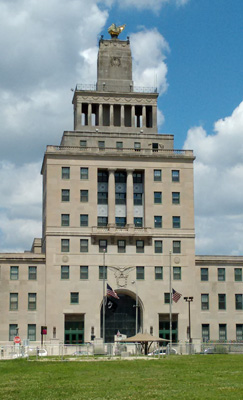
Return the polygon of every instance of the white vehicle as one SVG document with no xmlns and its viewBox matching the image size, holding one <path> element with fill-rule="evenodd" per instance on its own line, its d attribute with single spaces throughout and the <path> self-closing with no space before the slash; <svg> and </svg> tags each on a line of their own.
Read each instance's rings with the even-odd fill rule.
<svg viewBox="0 0 243 400">
<path fill-rule="evenodd" d="M 147 355 L 152 356 L 156 356 L 160 355 L 161 356 L 169 354 L 177 354 L 177 350 L 175 348 L 171 348 L 169 351 L 169 348 L 166 348 L 162 349 L 157 349 Z"/>
</svg>

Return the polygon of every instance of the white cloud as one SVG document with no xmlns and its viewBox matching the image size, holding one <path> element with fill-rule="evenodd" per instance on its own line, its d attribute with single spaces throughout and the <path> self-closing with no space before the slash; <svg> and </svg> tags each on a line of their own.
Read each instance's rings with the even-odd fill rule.
<svg viewBox="0 0 243 400">
<path fill-rule="evenodd" d="M 26 164 L 18 168 L 12 163 L 1 162 L 0 165 L 0 189 L 1 197 L 0 220 L 1 251 L 8 251 L 19 249 L 30 249 L 34 237 L 41 235 L 41 211 L 42 191 L 40 169 L 41 163 Z"/>
<path fill-rule="evenodd" d="M 161 7 L 167 4 L 174 4 L 177 6 L 183 6 L 191 0 L 122 0 L 124 1 L 119 1 L 120 6 L 123 7 L 136 7 L 139 9 L 147 9 L 157 11 L 161 9 Z"/>
<path fill-rule="evenodd" d="M 214 126 L 214 134 L 209 136 L 201 126 L 192 128 L 188 132 L 184 148 L 193 149 L 196 156 L 195 167 L 195 208 L 197 241 L 196 239 L 197 253 L 203 254 L 207 251 L 217 252 L 223 254 L 227 254 L 231 248 L 231 254 L 239 254 L 243 252 L 243 208 L 242 204 L 243 192 L 243 143 L 242 139 L 243 131 L 243 102 L 233 111 L 232 115 L 217 121 Z"/>
<path fill-rule="evenodd" d="M 133 59 L 133 78 L 135 86 L 142 86 L 146 87 L 153 86 L 157 86 L 160 93 L 164 93 L 168 86 L 166 77 L 167 73 L 167 66 L 165 62 L 166 55 L 169 51 L 169 45 L 161 34 L 155 29 L 151 30 L 144 30 L 131 35 L 131 44 Z M 146 48 L 146 58 L 144 54 Z"/>
</svg>

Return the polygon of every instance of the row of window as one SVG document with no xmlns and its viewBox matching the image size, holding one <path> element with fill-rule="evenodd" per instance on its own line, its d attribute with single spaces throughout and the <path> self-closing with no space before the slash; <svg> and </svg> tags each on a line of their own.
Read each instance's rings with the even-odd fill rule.
<svg viewBox="0 0 243 400">
<path fill-rule="evenodd" d="M 85 253 L 89 252 L 89 243 L 88 239 L 80 239 L 80 252 Z M 61 252 L 70 252 L 70 239 L 61 239 Z M 161 240 L 155 240 L 154 243 L 154 252 L 157 253 L 163 253 L 163 241 Z M 180 254 L 181 252 L 181 241 L 173 241 L 172 244 L 172 252 L 175 254 Z M 123 253 L 127 252 L 126 251 L 126 241 L 124 240 L 118 240 L 117 242 L 117 246 L 118 252 Z M 143 240 L 136 240 L 136 253 L 144 253 L 145 248 Z M 107 252 L 108 248 L 107 240 L 99 240 L 99 252 Z"/>
<path fill-rule="evenodd" d="M 80 167 L 80 179 L 83 180 L 88 180 L 89 178 L 89 168 L 87 167 Z M 62 167 L 61 174 L 62 179 L 69 180 L 70 178 L 70 167 Z M 162 180 L 162 170 L 160 169 L 154 169 L 153 173 L 154 181 L 161 182 Z M 172 170 L 171 173 L 171 178 L 172 182 L 180 182 L 180 171 L 178 170 Z M 126 178 L 126 172 L 118 172 L 115 174 L 123 174 L 125 180 Z"/>
<path fill-rule="evenodd" d="M 101 140 L 99 140 L 98 143 L 98 148 L 103 150 L 106 148 L 105 141 Z M 152 142 L 152 151 L 157 152 L 158 152 L 159 148 L 159 143 Z M 141 151 L 141 142 L 134 142 L 134 150 L 137 151 Z M 123 149 L 123 142 L 121 141 L 116 141 L 116 149 Z M 80 140 L 80 147 L 82 148 L 86 148 L 87 146 L 87 140 Z M 110 146 L 109 148 L 111 148 Z"/>
<path fill-rule="evenodd" d="M 80 226 L 83 227 L 88 227 L 89 225 L 89 215 L 87 214 L 80 214 Z M 61 214 L 61 226 L 70 226 L 70 214 Z M 181 221 L 180 216 L 173 216 L 172 219 L 172 227 L 175 228 L 180 228 L 181 226 Z M 154 216 L 154 228 L 162 228 L 162 216 Z M 97 226 L 103 226 L 107 225 L 108 221 L 108 217 L 98 217 L 97 222 Z M 116 217 L 116 225 L 120 227 L 126 225 L 126 218 L 124 217 Z M 134 226 L 139 227 L 143 226 L 143 218 L 141 217 L 135 217 L 134 220 Z"/>
<path fill-rule="evenodd" d="M 17 266 L 10 266 L 10 280 L 18 280 L 19 278 L 19 267 Z M 37 267 L 35 266 L 29 266 L 28 269 L 28 279 L 31 280 L 36 280 L 37 278 Z"/>
<path fill-rule="evenodd" d="M 31 341 L 36 341 L 36 324 L 28 324 L 27 331 L 27 338 Z M 14 339 L 14 337 L 18 335 L 18 325 L 16 324 L 10 324 L 9 327 L 9 341 L 13 341 Z"/>
<path fill-rule="evenodd" d="M 31 311 L 35 311 L 37 307 L 37 293 L 28 293 L 28 310 Z M 9 306 L 10 311 L 14 311 L 18 310 L 18 302 L 19 294 L 17 293 L 10 293 Z"/>
<path fill-rule="evenodd" d="M 108 192 L 98 192 L 97 195 L 97 204 L 108 204 Z M 116 193 L 115 198 L 115 203 L 118 204 L 126 204 L 126 193 Z M 64 202 L 69 202 L 70 200 L 70 189 L 62 189 L 61 192 L 61 201 Z M 80 190 L 80 202 L 88 202 L 89 196 L 88 190 Z M 134 193 L 134 205 L 141 205 L 143 204 L 142 193 Z M 154 192 L 154 204 L 162 204 L 162 192 L 156 192 L 158 191 Z M 180 192 L 172 192 L 172 204 L 180 204 Z"/>
<path fill-rule="evenodd" d="M 201 309 L 204 310 L 209 310 L 209 294 L 201 294 Z M 218 309 L 221 310 L 226 310 L 226 294 L 218 294 Z M 243 295 L 241 294 L 235 294 L 235 309 L 238 310 L 243 310 Z"/>
<path fill-rule="evenodd" d="M 224 268 L 219 268 L 218 267 L 217 272 L 218 281 L 225 281 L 226 279 L 226 269 Z M 201 274 L 201 281 L 208 281 L 209 279 L 209 269 L 207 268 L 201 268 L 200 272 Z M 234 268 L 234 277 L 235 281 L 242 281 L 242 268 Z"/>
<path fill-rule="evenodd" d="M 218 328 L 219 336 L 219 340 L 222 341 L 226 341 L 227 339 L 227 324 L 219 324 Z M 210 340 L 210 324 L 202 324 L 202 338 L 205 342 Z M 236 324 L 236 341 L 243 341 L 243 324 Z"/>
<path fill-rule="evenodd" d="M 61 279 L 63 280 L 70 279 L 70 266 L 66 265 L 65 266 L 61 266 Z M 87 266 L 80 266 L 80 278 L 81 280 L 85 280 L 89 279 L 89 267 Z M 155 266 L 154 269 L 154 279 L 157 280 L 163 280 L 163 267 L 161 266 Z M 136 269 L 136 279 L 139 280 L 144 280 L 145 278 L 145 267 L 143 266 L 137 266 Z M 181 267 L 175 266 L 173 268 L 173 280 L 181 280 Z M 107 279 L 107 267 L 99 266 L 99 279 Z"/>
</svg>

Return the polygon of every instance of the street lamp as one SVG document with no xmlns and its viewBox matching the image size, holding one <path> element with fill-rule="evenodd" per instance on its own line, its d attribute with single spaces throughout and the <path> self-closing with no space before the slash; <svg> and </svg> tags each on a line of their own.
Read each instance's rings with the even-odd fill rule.
<svg viewBox="0 0 243 400">
<path fill-rule="evenodd" d="M 189 337 L 189 343 L 193 342 L 192 341 L 191 336 L 191 319 L 190 308 L 190 304 L 193 300 L 193 297 L 191 296 L 187 297 L 184 297 L 184 300 L 188 303 L 188 307 L 189 321 L 188 331 Z"/>
<path fill-rule="evenodd" d="M 136 310 L 136 327 L 135 334 L 139 333 L 138 332 L 138 295 L 137 286 L 137 282 L 134 280 L 130 283 L 135 284 L 136 294 L 136 306 L 135 304 Z"/>
</svg>

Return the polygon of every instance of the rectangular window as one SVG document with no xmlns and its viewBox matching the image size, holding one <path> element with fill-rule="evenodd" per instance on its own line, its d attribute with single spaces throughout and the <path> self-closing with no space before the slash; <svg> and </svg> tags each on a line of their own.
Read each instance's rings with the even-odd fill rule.
<svg viewBox="0 0 243 400">
<path fill-rule="evenodd" d="M 69 252 L 70 250 L 70 243 L 69 239 L 61 239 L 61 252 Z"/>
<path fill-rule="evenodd" d="M 162 171 L 160 170 L 155 169 L 154 172 L 154 181 L 161 181 L 162 179 Z"/>
<path fill-rule="evenodd" d="M 102 183 L 106 182 L 107 184 L 108 180 L 108 171 L 104 170 L 98 170 L 98 174 L 97 179 L 99 183 L 103 182 Z"/>
<path fill-rule="evenodd" d="M 69 226 L 70 222 L 70 215 L 68 214 L 61 214 L 61 226 Z"/>
<path fill-rule="evenodd" d="M 79 304 L 79 292 L 71 292 L 70 295 L 70 303 L 73 304 Z"/>
<path fill-rule="evenodd" d="M 172 204 L 180 204 L 180 192 L 172 192 Z"/>
<path fill-rule="evenodd" d="M 136 269 L 136 279 L 139 280 L 144 280 L 144 267 L 142 266 L 137 266 Z"/>
<path fill-rule="evenodd" d="M 80 239 L 80 252 L 84 253 L 88 252 L 88 239 Z"/>
<path fill-rule="evenodd" d="M 180 228 L 181 226 L 180 216 L 173 216 L 172 219 L 172 224 L 173 228 Z"/>
<path fill-rule="evenodd" d="M 120 205 L 125 205 L 126 203 L 126 193 L 116 193 L 115 196 L 115 204 Z"/>
<path fill-rule="evenodd" d="M 119 171 L 115 172 L 115 183 L 126 183 L 126 180 L 127 176 L 126 172 L 121 171 L 117 172 Z"/>
<path fill-rule="evenodd" d="M 70 179 L 70 167 L 62 167 L 62 179 Z"/>
<path fill-rule="evenodd" d="M 18 309 L 18 293 L 10 293 L 10 305 L 9 309 L 12 311 L 17 311 Z"/>
<path fill-rule="evenodd" d="M 204 310 L 209 310 L 209 294 L 201 294 L 201 309 Z"/>
<path fill-rule="evenodd" d="M 178 170 L 172 170 L 172 182 L 179 182 L 180 180 L 180 171 Z"/>
<path fill-rule="evenodd" d="M 97 197 L 98 195 L 97 202 L 99 204 L 108 204 L 108 192 L 98 192 Z"/>
<path fill-rule="evenodd" d="M 105 251 L 106 254 L 107 250 L 107 240 L 102 240 L 104 239 L 100 240 L 99 241 L 99 252 L 102 253 Z"/>
<path fill-rule="evenodd" d="M 225 324 L 219 324 L 219 339 L 220 341 L 224 341 L 227 340 L 227 325 Z"/>
<path fill-rule="evenodd" d="M 88 202 L 88 190 L 80 190 L 80 202 Z"/>
<path fill-rule="evenodd" d="M 119 149 L 123 149 L 123 142 L 117 141 L 116 144 L 116 148 Z"/>
<path fill-rule="evenodd" d="M 124 240 L 118 240 L 117 243 L 118 253 L 126 253 L 126 241 Z"/>
<path fill-rule="evenodd" d="M 210 328 L 209 324 L 202 324 L 202 341 L 205 342 L 209 341 L 210 339 Z"/>
<path fill-rule="evenodd" d="M 108 223 L 108 217 L 97 217 L 97 226 L 100 227 L 106 227 Z"/>
<path fill-rule="evenodd" d="M 144 173 L 140 172 L 137 171 L 133 173 L 133 181 L 134 185 L 136 183 L 143 183 L 143 174 Z"/>
<path fill-rule="evenodd" d="M 162 202 L 162 192 L 154 192 L 154 204 L 161 204 Z"/>
<path fill-rule="evenodd" d="M 162 216 L 154 216 L 154 228 L 162 228 Z"/>
<path fill-rule="evenodd" d="M 243 324 L 236 324 L 236 340 L 239 341 L 243 341 Z"/>
<path fill-rule="evenodd" d="M 85 148 L 87 147 L 87 141 L 85 140 L 80 140 L 80 147 Z"/>
<path fill-rule="evenodd" d="M 107 266 L 99 266 L 99 279 L 102 279 L 103 281 L 103 279 L 107 280 Z"/>
<path fill-rule="evenodd" d="M 37 294 L 35 293 L 28 293 L 28 310 L 32 311 L 36 310 L 37 306 Z"/>
<path fill-rule="evenodd" d="M 36 341 L 36 324 L 28 324 L 28 329 L 27 338 L 31 341 Z"/>
<path fill-rule="evenodd" d="M 143 218 L 141 217 L 134 217 L 134 223 L 135 227 L 139 227 L 139 228 L 143 227 Z"/>
<path fill-rule="evenodd" d="M 243 295 L 241 294 L 235 294 L 235 306 L 236 310 L 243 310 Z"/>
<path fill-rule="evenodd" d="M 159 147 L 158 143 L 152 143 L 152 150 L 153 152 L 157 152 Z"/>
<path fill-rule="evenodd" d="M 141 205 L 143 204 L 143 200 L 142 196 L 143 197 L 142 193 L 134 193 L 134 205 Z"/>
<path fill-rule="evenodd" d="M 69 266 L 65 265 L 66 266 L 61 266 L 61 278 L 62 280 L 66 280 L 69 279 Z"/>
<path fill-rule="evenodd" d="M 168 293 L 164 293 L 164 304 L 170 304 L 170 293 L 166 292 Z"/>
<path fill-rule="evenodd" d="M 70 190 L 68 189 L 62 189 L 61 194 L 61 200 L 64 202 L 69 202 L 70 200 Z"/>
<path fill-rule="evenodd" d="M 125 227 L 126 223 L 126 218 L 124 217 L 117 217 L 115 218 L 116 226 L 119 227 Z"/>
<path fill-rule="evenodd" d="M 31 280 L 36 280 L 37 278 L 37 267 L 35 266 L 29 266 L 28 271 L 28 279 Z"/>
<path fill-rule="evenodd" d="M 161 240 L 155 240 L 154 243 L 154 252 L 157 253 L 163 253 L 163 241 Z"/>
<path fill-rule="evenodd" d="M 202 268 L 200 269 L 201 275 L 201 281 L 208 281 L 209 276 L 208 272 L 208 268 Z"/>
<path fill-rule="evenodd" d="M 226 294 L 218 294 L 218 309 L 221 310 L 226 310 Z"/>
<path fill-rule="evenodd" d="M 155 280 L 163 280 L 163 267 L 161 266 L 155 266 Z"/>
<path fill-rule="evenodd" d="M 81 167 L 80 170 L 80 179 L 83 180 L 87 180 L 88 178 L 88 168 Z"/>
<path fill-rule="evenodd" d="M 218 268 L 218 281 L 225 281 L 225 268 Z"/>
<path fill-rule="evenodd" d="M 18 280 L 19 278 L 19 267 L 17 266 L 10 266 L 10 280 Z"/>
<path fill-rule="evenodd" d="M 241 282 L 242 280 L 242 268 L 235 268 L 234 271 L 234 277 L 235 281 Z"/>
<path fill-rule="evenodd" d="M 181 267 L 173 266 L 173 280 L 181 280 Z"/>
<path fill-rule="evenodd" d="M 84 227 L 88 227 L 88 215 L 86 214 L 81 214 L 80 217 L 80 226 Z"/>
<path fill-rule="evenodd" d="M 105 141 L 98 141 L 98 148 L 101 149 L 105 149 Z"/>
<path fill-rule="evenodd" d="M 80 279 L 83 280 L 87 280 L 88 278 L 88 266 L 80 266 Z"/>
<path fill-rule="evenodd" d="M 134 147 L 135 151 L 140 151 L 141 149 L 141 143 L 139 142 L 134 142 Z"/>
<path fill-rule="evenodd" d="M 142 240 L 137 240 L 136 243 L 136 253 L 144 253 L 144 241 Z"/>
<path fill-rule="evenodd" d="M 181 241 L 173 241 L 173 253 L 176 254 L 180 254 L 181 252 Z"/>
<path fill-rule="evenodd" d="M 15 337 L 16 335 L 17 337 L 18 331 L 18 325 L 16 324 L 10 324 L 9 327 L 9 341 L 13 341 Z"/>
</svg>

